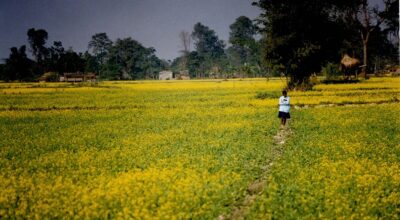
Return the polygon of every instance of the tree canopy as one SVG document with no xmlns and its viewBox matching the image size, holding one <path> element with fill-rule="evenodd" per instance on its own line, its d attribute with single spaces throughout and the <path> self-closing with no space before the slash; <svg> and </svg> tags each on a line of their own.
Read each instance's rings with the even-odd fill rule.
<svg viewBox="0 0 400 220">
<path fill-rule="evenodd" d="M 257 32 L 256 27 L 252 20 L 245 16 L 241 16 L 236 19 L 234 23 L 230 25 L 230 33 L 229 42 L 231 45 L 227 50 L 227 54 L 229 58 L 230 64 L 234 67 L 236 71 L 242 72 L 246 70 L 248 66 L 253 66 L 259 67 L 259 42 L 256 41 L 255 36 Z"/>
<path fill-rule="evenodd" d="M 34 73 L 34 69 L 33 68 L 34 62 L 27 57 L 26 50 L 26 46 L 24 45 L 20 47 L 19 48 L 15 47 L 10 48 L 11 52 L 9 58 L 5 59 L 6 63 L 4 71 L 2 78 L 7 81 L 19 80 L 29 81 L 33 79 Z"/>
<path fill-rule="evenodd" d="M 364 14 L 374 11 L 368 7 L 366 0 L 350 1 L 341 0 L 337 1 L 331 0 L 324 1 L 320 0 L 306 0 L 302 1 L 290 0 L 260 0 L 254 3 L 262 10 L 259 21 L 261 30 L 263 34 L 262 45 L 262 57 L 265 65 L 286 74 L 290 77 L 290 82 L 288 86 L 291 88 L 305 86 L 307 87 L 309 77 L 312 73 L 319 72 L 322 66 L 330 61 L 337 62 L 340 58 L 341 52 L 350 50 L 355 51 L 361 51 L 362 44 L 364 43 L 364 57 L 366 60 L 365 43 L 366 31 L 362 24 L 371 14 Z M 363 43 L 360 38 L 360 31 L 362 36 Z M 369 27 L 373 25 L 364 25 L 364 27 Z M 387 3 L 392 0 L 386 0 Z"/>
<path fill-rule="evenodd" d="M 46 56 L 47 56 L 48 52 L 47 48 L 45 46 L 46 41 L 48 38 L 48 32 L 42 29 L 34 30 L 36 29 L 32 28 L 28 30 L 27 35 L 28 35 L 28 39 L 32 52 L 35 57 L 37 62 L 39 63 L 43 61 Z"/>
<path fill-rule="evenodd" d="M 200 23 L 198 23 L 194 25 L 194 29 L 192 33 L 192 36 L 194 40 L 194 44 L 197 52 L 202 56 L 207 56 L 213 58 L 219 58 L 224 55 L 224 49 L 225 45 L 223 41 L 219 39 L 214 30 L 213 30 L 199 22 Z"/>
<path fill-rule="evenodd" d="M 95 56 L 99 64 L 100 65 L 104 64 L 106 58 L 113 43 L 108 37 L 106 33 L 98 33 L 94 35 L 93 35 L 88 45 L 89 51 L 90 49 Z"/>
<path fill-rule="evenodd" d="M 162 64 L 161 60 L 156 57 L 154 48 L 146 48 L 141 44 L 137 41 L 129 37 L 122 39 L 117 39 L 114 45 L 110 49 L 109 61 L 109 65 L 116 67 L 118 73 L 114 76 L 118 79 L 142 79 L 148 77 L 152 77 L 157 72 L 161 70 Z"/>
</svg>

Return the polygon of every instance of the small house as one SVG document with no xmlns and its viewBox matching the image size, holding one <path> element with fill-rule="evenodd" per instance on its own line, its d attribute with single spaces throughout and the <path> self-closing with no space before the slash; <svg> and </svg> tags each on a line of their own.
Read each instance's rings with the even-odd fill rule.
<svg viewBox="0 0 400 220">
<path fill-rule="evenodd" d="M 96 80 L 96 74 L 94 73 L 86 73 L 77 72 L 73 73 L 64 73 L 64 75 L 62 76 L 60 76 L 60 81 L 63 82 L 95 82 Z"/>
<path fill-rule="evenodd" d="M 173 72 L 171 71 L 163 71 L 159 72 L 159 80 L 170 80 L 174 79 L 173 74 Z"/>
</svg>

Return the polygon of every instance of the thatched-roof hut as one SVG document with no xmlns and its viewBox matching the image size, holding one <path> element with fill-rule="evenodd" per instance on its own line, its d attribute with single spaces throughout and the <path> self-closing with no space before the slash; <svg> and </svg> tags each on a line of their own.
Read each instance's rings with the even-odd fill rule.
<svg viewBox="0 0 400 220">
<path fill-rule="evenodd" d="M 345 78 L 349 78 L 351 75 L 355 75 L 356 79 L 357 77 L 360 65 L 360 60 L 349 56 L 350 55 L 345 54 L 341 60 L 341 62 L 340 69 L 343 71 L 344 75 Z"/>
<path fill-rule="evenodd" d="M 348 68 L 348 67 L 352 67 L 360 64 L 360 60 L 359 60 L 355 58 L 350 57 L 349 55 L 345 54 L 342 59 L 341 62 L 342 65 Z"/>
</svg>

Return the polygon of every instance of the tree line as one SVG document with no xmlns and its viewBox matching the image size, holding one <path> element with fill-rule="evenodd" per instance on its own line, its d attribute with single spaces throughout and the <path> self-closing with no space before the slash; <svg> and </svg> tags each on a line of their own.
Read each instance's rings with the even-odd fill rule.
<svg viewBox="0 0 400 220">
<path fill-rule="evenodd" d="M 155 55 L 155 48 L 147 48 L 137 41 L 131 38 L 117 39 L 114 43 L 109 39 L 106 33 L 98 33 L 93 35 L 88 45 L 88 50 L 83 53 L 77 53 L 71 49 L 65 49 L 60 41 L 54 41 L 50 47 L 46 47 L 46 42 L 48 38 L 47 30 L 30 28 L 27 32 L 29 46 L 34 60 L 30 59 L 27 54 L 27 49 L 25 45 L 18 47 L 12 47 L 10 55 L 0 67 L 0 74 L 1 80 L 10 81 L 34 81 L 43 74 L 47 72 L 51 72 L 57 75 L 72 72 L 96 72 L 103 79 L 140 79 L 148 77 L 154 77 L 160 70 L 165 68 L 167 65 Z"/>
<path fill-rule="evenodd" d="M 184 47 L 180 56 L 172 61 L 162 60 L 155 55 L 156 50 L 152 47 L 146 48 L 139 42 L 131 37 L 118 39 L 114 42 L 104 33 L 94 34 L 88 44 L 88 50 L 83 53 L 77 53 L 70 48 L 66 50 L 63 46 L 61 41 L 54 41 L 50 47 L 46 47 L 48 36 L 47 30 L 30 28 L 27 32 L 28 41 L 33 60 L 28 57 L 26 46 L 12 47 L 10 55 L 0 67 L 0 79 L 7 81 L 33 81 L 46 72 L 53 72 L 60 75 L 67 72 L 96 72 L 100 78 L 106 80 L 155 79 L 161 70 L 171 70 L 178 74 L 185 70 L 193 78 L 231 76 L 236 73 L 248 76 L 256 74 L 261 74 L 258 43 L 255 39 L 256 27 L 253 21 L 244 16 L 240 16 L 230 27 L 231 31 L 229 42 L 231 46 L 226 49 L 226 43 L 219 39 L 215 31 L 200 23 L 195 24 L 192 33 L 182 31 L 179 35 Z M 189 50 L 193 40 L 195 51 Z"/>
<path fill-rule="evenodd" d="M 178 57 L 171 61 L 162 60 L 155 55 L 155 49 L 151 47 L 147 48 L 131 37 L 111 41 L 105 32 L 94 34 L 88 44 L 88 51 L 79 54 L 71 49 L 65 50 L 60 41 L 55 41 L 50 47 L 46 47 L 48 33 L 44 30 L 29 29 L 27 33 L 30 49 L 34 60 L 29 59 L 26 53 L 27 49 L 25 45 L 11 48 L 10 55 L 0 67 L 0 79 L 8 81 L 16 80 L 31 81 L 46 72 L 54 72 L 60 74 L 67 72 L 96 72 L 101 79 L 119 80 L 155 79 L 161 70 L 169 69 L 178 74 L 188 74 L 191 78 L 226 77 L 252 77 L 285 75 L 290 79 L 288 87 L 309 86 L 309 76 L 327 68 L 337 67 L 344 53 L 362 60 L 362 72 L 366 73 L 381 69 L 388 65 L 398 64 L 399 27 L 398 22 L 399 0 L 383 0 L 383 9 L 373 6 L 366 0 L 305 0 L 301 1 L 291 0 L 259 0 L 252 3 L 263 11 L 255 21 L 245 16 L 238 17 L 230 26 L 229 38 L 227 42 L 220 40 L 215 31 L 200 22 L 195 24 L 191 32 L 181 31 L 178 35 L 182 48 Z M 194 46 L 193 50 L 189 47 Z"/>
</svg>

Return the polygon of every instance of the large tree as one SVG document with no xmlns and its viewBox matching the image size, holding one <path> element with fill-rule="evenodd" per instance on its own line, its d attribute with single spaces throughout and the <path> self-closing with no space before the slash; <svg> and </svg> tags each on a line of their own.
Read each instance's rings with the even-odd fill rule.
<svg viewBox="0 0 400 220">
<path fill-rule="evenodd" d="M 240 65 L 250 61 L 254 51 L 256 43 L 256 41 L 254 37 L 256 33 L 256 27 L 253 23 L 247 16 L 241 16 L 236 19 L 234 23 L 230 25 L 230 34 L 229 41 L 232 45 L 232 49 L 237 55 L 239 59 Z"/>
<path fill-rule="evenodd" d="M 368 0 L 356 0 L 352 1 L 342 0 L 305 0 L 301 1 L 291 0 L 259 0 L 255 4 L 261 8 L 263 12 L 260 17 L 260 29 L 264 32 L 263 43 L 263 57 L 266 64 L 290 75 L 289 87 L 293 87 L 307 83 L 310 74 L 319 71 L 320 67 L 328 61 L 338 62 L 341 53 L 349 53 L 354 56 L 363 57 L 364 71 L 368 66 L 368 60 L 373 60 L 377 56 L 382 56 L 382 45 L 389 50 L 383 52 L 387 54 L 394 51 L 386 39 L 389 33 L 394 34 L 398 28 L 398 0 L 382 0 L 385 7 L 381 10 L 376 7 L 370 7 Z M 373 59 L 369 58 L 371 46 L 375 47 L 371 51 L 375 53 Z"/>
<path fill-rule="evenodd" d="M 84 72 L 86 64 L 86 63 L 85 59 L 83 59 L 81 54 L 78 54 L 71 49 L 70 49 L 65 52 L 66 53 L 61 54 L 60 58 L 58 62 L 58 69 L 59 73 L 65 73 Z"/>
<path fill-rule="evenodd" d="M 63 46 L 61 41 L 54 41 L 52 46 L 49 49 L 48 47 L 48 52 L 49 52 L 48 56 L 45 60 L 45 71 L 58 72 L 60 72 L 60 66 L 59 62 L 62 55 L 65 54 L 65 50 Z"/>
<path fill-rule="evenodd" d="M 363 49 L 363 72 L 366 73 L 368 66 L 369 54 L 369 50 L 371 35 L 375 32 L 382 32 L 382 27 L 387 34 L 392 34 L 396 32 L 398 37 L 398 10 L 399 0 L 383 0 L 384 8 L 380 10 L 378 6 L 372 7 L 370 6 L 370 2 L 367 0 L 357 0 L 355 5 L 352 16 L 349 18 L 356 20 L 347 22 L 351 24 L 355 24 L 355 27 L 359 30 L 361 38 Z"/>
<path fill-rule="evenodd" d="M 199 63 L 200 73 L 204 75 L 207 71 L 209 73 L 213 71 L 213 69 L 220 69 L 221 63 L 226 56 L 224 51 L 225 43 L 219 39 L 215 32 L 215 31 L 204 25 L 200 23 L 194 24 L 194 29 L 192 33 L 192 38 L 194 39 L 194 43 L 197 54 L 194 57 L 198 58 L 197 62 Z"/>
<path fill-rule="evenodd" d="M 135 40 L 129 37 L 130 38 L 117 39 L 115 43 L 110 50 L 110 53 L 108 63 L 106 70 L 108 76 L 115 77 L 118 79 L 142 79 L 148 77 L 153 77 L 160 69 L 163 64 L 155 55 L 155 49 L 150 47 L 151 48 L 145 48 L 142 44 Z"/>
<path fill-rule="evenodd" d="M 7 81 L 20 80 L 25 81 L 29 81 L 33 80 L 35 75 L 34 72 L 34 62 L 27 57 L 26 52 L 26 46 L 24 45 L 20 47 L 19 48 L 15 47 L 10 48 L 11 52 L 8 59 L 7 57 L 6 62 L 4 69 L 4 74 L 2 78 Z"/>
<path fill-rule="evenodd" d="M 106 58 L 113 43 L 108 37 L 106 33 L 98 33 L 94 35 L 93 35 L 88 45 L 89 50 L 94 54 L 98 61 L 99 65 L 103 65 L 105 63 L 106 59 Z"/>
<path fill-rule="evenodd" d="M 141 55 L 145 49 L 140 43 L 133 39 L 129 37 L 124 39 L 118 39 L 113 46 L 110 51 L 110 60 L 114 63 L 119 67 L 120 77 L 122 79 L 130 79 L 139 78 L 138 73 L 140 71 L 137 66 L 138 61 L 141 57 Z"/>
<path fill-rule="evenodd" d="M 201 55 L 208 55 L 212 57 L 213 58 L 218 58 L 224 55 L 224 49 L 225 45 L 223 41 L 219 39 L 215 32 L 215 31 L 204 25 L 199 22 L 199 23 L 195 24 L 194 29 L 192 33 L 192 38 L 194 39 L 194 43 L 196 48 L 196 51 Z"/>
<path fill-rule="evenodd" d="M 301 1 L 293 0 L 260 0 L 255 4 L 263 10 L 260 16 L 260 28 L 263 33 L 263 43 L 262 50 L 264 62 L 271 68 L 278 70 L 290 76 L 288 88 L 301 87 L 308 84 L 309 76 L 314 72 L 320 71 L 322 65 L 328 60 L 337 57 L 342 40 L 343 34 L 336 22 L 335 14 L 336 6 L 342 1 L 325 0 L 305 0 Z"/>
<path fill-rule="evenodd" d="M 238 71 L 243 73 L 247 70 L 254 69 L 259 66 L 259 54 L 258 43 L 255 39 L 256 31 L 256 27 L 252 20 L 245 16 L 241 16 L 236 19 L 234 23 L 230 25 L 230 34 L 229 41 L 231 45 L 227 50 L 227 54 L 229 58 L 230 64 Z"/>
<path fill-rule="evenodd" d="M 36 59 L 37 63 L 41 64 L 43 60 L 47 57 L 48 53 L 48 49 L 45 47 L 46 41 L 48 38 L 48 34 L 46 30 L 41 29 L 35 30 L 34 28 L 32 28 L 27 31 L 28 39 L 33 55 Z"/>
<path fill-rule="evenodd" d="M 107 61 L 109 57 L 111 47 L 112 47 L 113 43 L 109 38 L 106 33 L 98 33 L 94 35 L 93 35 L 91 39 L 88 44 L 88 49 L 92 52 L 93 56 L 90 56 L 92 55 L 88 53 L 84 56 L 88 59 L 87 62 L 86 69 L 98 73 L 100 77 L 104 78 L 109 73 L 105 73 L 101 72 L 104 71 L 109 72 L 109 66 L 106 65 Z"/>
</svg>

